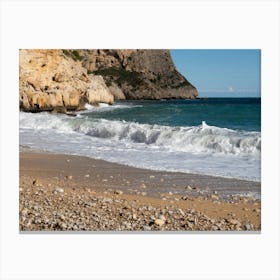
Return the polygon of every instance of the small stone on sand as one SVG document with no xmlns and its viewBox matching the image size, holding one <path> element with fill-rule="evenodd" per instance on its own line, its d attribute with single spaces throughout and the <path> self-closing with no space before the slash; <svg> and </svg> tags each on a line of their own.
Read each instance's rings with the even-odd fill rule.
<svg viewBox="0 0 280 280">
<path fill-rule="evenodd" d="M 155 224 L 159 226 L 163 226 L 164 222 L 165 224 L 164 220 L 160 219 L 156 219 L 154 222 Z"/>
<path fill-rule="evenodd" d="M 123 191 L 119 190 L 115 190 L 114 193 L 115 194 L 119 195 L 123 194 Z"/>
<path fill-rule="evenodd" d="M 64 191 L 64 189 L 59 187 L 57 187 L 56 186 L 55 191 L 59 193 L 63 193 Z"/>
</svg>

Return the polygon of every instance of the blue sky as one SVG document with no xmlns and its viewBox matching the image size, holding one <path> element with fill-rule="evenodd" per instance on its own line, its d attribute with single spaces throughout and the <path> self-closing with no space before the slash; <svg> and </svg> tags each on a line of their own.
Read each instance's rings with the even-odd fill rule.
<svg viewBox="0 0 280 280">
<path fill-rule="evenodd" d="M 198 90 L 200 97 L 206 96 L 211 97 L 260 97 L 260 74 L 261 52 L 260 50 L 171 50 L 171 55 L 178 71 L 188 79 Z"/>
</svg>

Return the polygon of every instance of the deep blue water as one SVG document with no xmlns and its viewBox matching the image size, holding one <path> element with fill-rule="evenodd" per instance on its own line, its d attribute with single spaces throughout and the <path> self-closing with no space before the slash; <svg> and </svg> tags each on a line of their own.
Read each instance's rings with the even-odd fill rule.
<svg viewBox="0 0 280 280">
<path fill-rule="evenodd" d="M 86 113 L 89 117 L 106 119 L 111 120 L 122 120 L 144 124 L 155 124 L 171 126 L 194 126 L 201 125 L 202 121 L 205 121 L 208 125 L 238 130 L 255 131 L 261 131 L 261 98 L 207 98 L 209 99 L 185 100 L 172 100 L 150 101 L 124 101 L 118 102 L 114 105 L 139 105 L 137 106 L 132 106 L 124 110 L 99 110 L 92 112 Z"/>
</svg>

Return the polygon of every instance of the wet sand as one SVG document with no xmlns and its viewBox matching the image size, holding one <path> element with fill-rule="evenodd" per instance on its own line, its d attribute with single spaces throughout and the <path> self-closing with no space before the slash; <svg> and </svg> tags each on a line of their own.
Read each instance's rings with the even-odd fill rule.
<svg viewBox="0 0 280 280">
<path fill-rule="evenodd" d="M 251 230 L 260 230 L 261 226 L 260 199 L 261 187 L 259 182 L 255 182 L 217 177 L 183 173 L 146 170 L 79 156 L 61 155 L 55 154 L 20 152 L 20 230 L 24 231 L 43 230 L 92 230 L 96 231 L 127 230 L 174 230 L 178 231 L 195 230 Z M 67 219 L 63 221 L 57 217 L 57 212 Z M 85 220 L 81 222 L 80 213 Z M 93 217 L 94 212 L 98 217 Z"/>
</svg>

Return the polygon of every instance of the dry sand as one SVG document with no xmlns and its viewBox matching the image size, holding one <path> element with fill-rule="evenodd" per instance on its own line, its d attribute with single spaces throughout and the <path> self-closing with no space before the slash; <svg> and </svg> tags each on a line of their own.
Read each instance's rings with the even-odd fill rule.
<svg viewBox="0 0 280 280">
<path fill-rule="evenodd" d="M 260 200 L 250 196 L 245 196 L 246 192 L 260 198 L 260 183 L 247 181 L 200 175 L 170 172 L 146 170 L 79 156 L 38 153 L 20 152 L 20 231 L 50 231 L 57 230 L 78 231 L 82 230 L 93 231 L 152 231 L 156 230 L 171 231 L 215 231 L 220 230 L 229 231 L 259 231 L 261 227 L 261 207 Z"/>
</svg>

